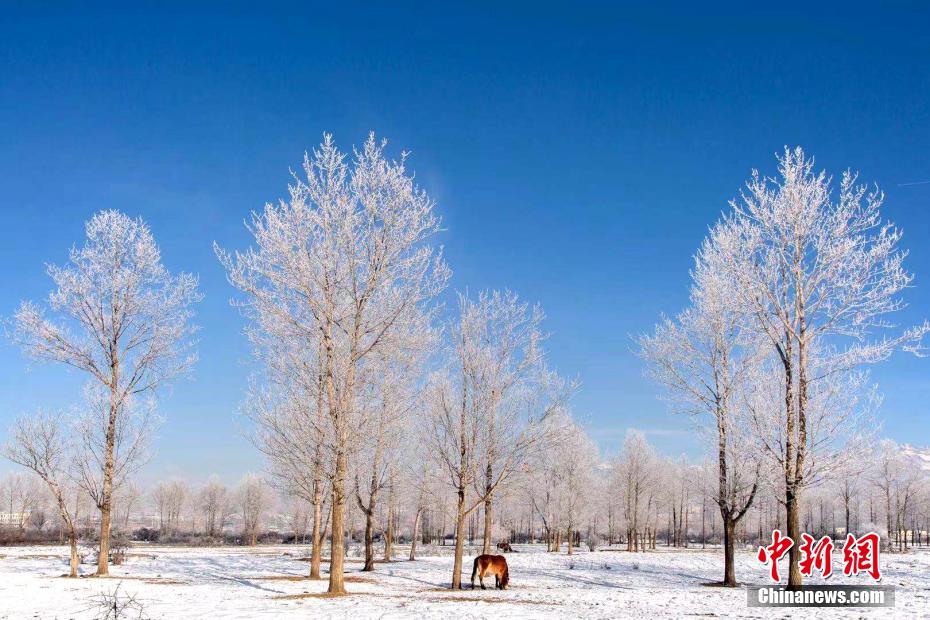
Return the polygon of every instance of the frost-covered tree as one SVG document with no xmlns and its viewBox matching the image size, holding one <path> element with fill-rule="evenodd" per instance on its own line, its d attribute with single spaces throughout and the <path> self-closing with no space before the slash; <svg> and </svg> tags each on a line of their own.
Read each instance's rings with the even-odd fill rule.
<svg viewBox="0 0 930 620">
<path fill-rule="evenodd" d="M 428 392 L 421 392 L 421 398 L 410 417 L 411 421 L 404 435 L 400 472 L 406 491 L 406 502 L 412 513 L 412 522 L 410 530 L 411 547 L 408 560 L 412 561 L 416 559 L 417 540 L 422 537 L 426 541 L 427 534 L 423 525 L 431 504 L 435 504 L 437 497 L 442 493 L 438 483 L 439 473 L 436 468 L 436 463 L 429 453 L 427 416 L 422 410 L 427 404 Z"/>
<path fill-rule="evenodd" d="M 217 477 L 212 476 L 198 494 L 198 502 L 204 523 L 204 532 L 208 537 L 212 538 L 222 533 L 229 510 L 229 492 L 226 486 L 221 483 Z"/>
<path fill-rule="evenodd" d="M 322 547 L 322 533 L 325 528 L 324 519 L 325 495 L 332 471 L 327 460 L 329 455 L 325 411 L 321 357 L 300 350 L 300 344 L 296 338 L 280 337 L 276 339 L 253 333 L 253 339 L 263 345 L 259 350 L 266 367 L 261 376 L 266 382 L 265 386 L 254 386 L 250 392 L 247 413 L 254 423 L 253 442 L 267 459 L 270 471 L 277 486 L 285 493 L 302 498 L 312 506 L 312 516 L 310 579 L 321 579 Z"/>
<path fill-rule="evenodd" d="M 494 497 L 501 469 L 509 466 L 506 459 L 510 456 L 505 442 L 512 440 L 518 431 L 511 422 L 520 420 L 510 415 L 513 410 L 522 406 L 521 401 L 533 387 L 532 383 L 541 380 L 543 357 L 541 346 L 544 336 L 541 329 L 543 314 L 538 306 L 531 308 L 510 291 L 481 292 L 477 300 L 471 303 L 472 318 L 475 322 L 475 337 L 479 338 L 483 364 L 480 376 L 476 377 L 475 387 L 482 391 L 483 436 L 479 468 L 483 476 L 479 492 L 483 497 L 483 540 L 482 553 L 489 554 L 492 549 L 492 529 Z"/>
<path fill-rule="evenodd" d="M 132 480 L 128 480 L 118 487 L 116 493 L 116 499 L 114 503 L 114 521 L 123 532 L 128 532 L 133 515 L 140 506 L 143 495 L 139 487 Z"/>
<path fill-rule="evenodd" d="M 434 377 L 431 388 L 430 419 L 432 452 L 445 481 L 456 494 L 456 541 L 452 583 L 454 589 L 461 588 L 461 571 L 466 519 L 508 481 L 545 439 L 546 419 L 559 410 L 573 386 L 566 386 L 545 368 L 537 337 L 517 339 L 526 348 L 519 356 L 534 360 L 533 381 L 525 381 L 505 399 L 499 396 L 500 349 L 494 344 L 498 334 L 519 332 L 527 325 L 526 308 L 511 294 L 481 294 L 476 302 L 464 295 L 459 295 L 459 318 L 448 329 L 449 352 L 447 368 Z"/>
<path fill-rule="evenodd" d="M 558 551 L 559 533 L 562 529 L 559 497 L 560 493 L 559 484 L 560 480 L 559 463 L 556 455 L 560 449 L 562 440 L 567 436 L 561 431 L 566 422 L 561 415 L 552 417 L 544 422 L 546 429 L 544 433 L 549 439 L 540 450 L 535 451 L 527 460 L 523 477 L 523 488 L 535 518 L 539 520 L 548 552 Z"/>
<path fill-rule="evenodd" d="M 628 431 L 619 455 L 612 463 L 613 486 L 622 495 L 623 517 L 626 525 L 627 543 L 627 551 L 644 551 L 651 543 L 650 523 L 660 470 L 660 461 L 655 451 L 641 432 L 634 430 Z"/>
<path fill-rule="evenodd" d="M 162 534 L 170 536 L 179 532 L 182 512 L 191 494 L 187 483 L 179 479 L 172 480 L 158 483 L 152 491 L 152 496 L 159 519 L 159 528 Z"/>
<path fill-rule="evenodd" d="M 760 377 L 758 368 L 763 362 L 757 337 L 743 328 L 745 321 L 740 309 L 732 303 L 735 295 L 722 269 L 722 258 L 711 240 L 706 240 L 696 258 L 692 274 L 691 305 L 674 319 L 666 318 L 656 327 L 653 335 L 642 336 L 639 340 L 641 354 L 648 364 L 648 373 L 663 389 L 667 398 L 680 410 L 692 416 L 713 446 L 718 478 L 715 497 L 723 522 L 724 538 L 724 586 L 736 586 L 734 549 L 736 528 L 752 504 L 758 487 L 760 445 L 754 439 L 745 398 L 747 387 Z M 681 512 L 679 507 L 672 519 Z"/>
<path fill-rule="evenodd" d="M 327 462 L 331 463 L 332 508 L 330 594 L 344 594 L 344 534 L 350 457 L 361 408 L 356 406 L 368 360 L 383 350 L 399 351 L 418 344 L 406 342 L 413 324 L 421 324 L 433 298 L 445 287 L 449 272 L 440 255 L 427 243 L 440 227 L 432 199 L 415 185 L 406 168 L 406 153 L 397 161 L 385 158 L 385 143 L 377 141 L 372 133 L 350 162 L 327 134 L 319 148 L 305 158 L 302 177 L 295 176 L 289 199 L 253 215 L 250 227 L 256 246 L 233 256 L 217 248 L 218 256 L 227 269 L 230 282 L 248 296 L 242 305 L 258 327 L 273 328 L 272 335 L 302 341 L 304 349 L 317 352 L 322 378 L 323 408 L 326 422 Z"/>
<path fill-rule="evenodd" d="M 886 540 L 891 550 L 896 543 L 899 550 L 903 551 L 908 546 L 908 521 L 918 504 L 920 490 L 926 483 L 926 473 L 895 442 L 886 439 L 882 441 L 874 452 L 870 467 L 866 474 L 867 478 L 878 492 L 884 519 Z"/>
<path fill-rule="evenodd" d="M 34 476 L 21 473 L 12 473 L 5 476 L 0 482 L 0 505 L 10 518 L 10 524 L 21 530 L 25 528 L 28 516 L 32 510 L 38 506 L 41 498 L 41 489 Z"/>
<path fill-rule="evenodd" d="M 855 173 L 844 172 L 836 196 L 832 193 L 831 180 L 824 172 L 815 173 L 813 160 L 800 149 L 786 150 L 779 160 L 779 178 L 767 178 L 754 171 L 739 199 L 731 202 L 732 210 L 711 234 L 711 241 L 723 259 L 724 276 L 731 281 L 734 298 L 773 351 L 780 369 L 782 434 L 781 445 L 788 536 L 799 537 L 799 505 L 810 447 L 812 393 L 817 383 L 838 373 L 887 359 L 899 347 L 920 353 L 922 339 L 930 330 L 930 323 L 895 333 L 888 317 L 905 306 L 901 294 L 914 278 L 902 265 L 907 252 L 900 250 L 901 232 L 881 219 L 882 192 L 859 185 Z M 798 546 L 790 550 L 789 587 L 801 586 Z"/>
<path fill-rule="evenodd" d="M 841 466 L 836 469 L 831 485 L 833 494 L 838 498 L 844 518 L 844 535 L 854 531 L 853 524 L 858 524 L 858 505 L 862 492 L 863 472 L 866 465 L 857 459 L 845 459 Z"/>
<path fill-rule="evenodd" d="M 160 252 L 148 227 L 141 219 L 132 219 L 116 210 L 98 212 L 85 224 L 86 242 L 70 251 L 70 264 L 63 266 L 50 265 L 47 271 L 55 286 L 48 298 L 48 306 L 55 318 L 47 318 L 45 310 L 30 302 L 23 303 L 15 315 L 15 339 L 32 358 L 62 363 L 87 373 L 99 394 L 103 395 L 104 412 L 86 430 L 99 435 L 94 443 L 101 446 L 96 500 L 100 514 L 100 548 L 97 573 L 107 575 L 112 506 L 117 466 L 117 434 L 134 401 L 147 394 L 153 394 L 168 381 L 190 369 L 195 358 L 192 352 L 192 305 L 200 299 L 195 276 L 184 273 L 174 277 L 162 266 Z"/>
<path fill-rule="evenodd" d="M 311 516 L 306 501 L 299 497 L 294 497 L 290 498 L 282 497 L 284 501 L 285 511 L 287 522 L 293 534 L 295 543 L 306 542 L 306 536 L 309 528 Z"/>
<path fill-rule="evenodd" d="M 85 388 L 86 405 L 73 411 L 75 438 L 79 445 L 76 451 L 77 481 L 98 507 L 103 504 L 106 493 L 105 477 L 101 477 L 101 466 L 107 462 L 107 456 L 111 451 L 109 447 L 112 442 L 112 466 L 110 478 L 112 495 L 111 507 L 121 499 L 123 488 L 129 479 L 147 461 L 149 442 L 155 430 L 161 422 L 155 411 L 155 400 L 133 395 L 124 399 L 111 436 L 107 431 L 110 418 L 110 395 L 107 389 L 91 384 Z M 118 511 L 114 508 L 111 514 L 111 522 L 118 524 Z"/>
<path fill-rule="evenodd" d="M 248 474 L 240 482 L 237 489 L 236 496 L 242 522 L 243 534 L 243 544 L 254 545 L 256 544 L 260 526 L 263 517 L 272 506 L 273 495 L 269 486 L 261 477 L 254 474 Z"/>
<path fill-rule="evenodd" d="M 362 571 L 374 571 L 374 530 L 382 491 L 389 490 L 385 529 L 385 560 L 390 560 L 394 518 L 392 512 L 396 508 L 392 504 L 402 446 L 418 397 L 416 382 L 420 376 L 418 358 L 399 360 L 379 356 L 377 361 L 379 369 L 373 376 L 368 389 L 359 400 L 369 412 L 366 417 L 369 423 L 363 428 L 364 440 L 360 450 L 354 480 L 354 494 L 357 505 L 365 517 L 365 562 Z"/>
<path fill-rule="evenodd" d="M 564 435 L 564 440 L 558 442 L 558 450 L 550 455 L 556 463 L 554 470 L 556 476 L 558 499 L 567 542 L 567 554 L 572 555 L 575 534 L 591 507 L 591 498 L 595 484 L 594 469 L 597 464 L 598 450 L 595 444 L 575 422 L 569 420 L 561 430 Z"/>
<path fill-rule="evenodd" d="M 60 416 L 39 413 L 33 416 L 19 419 L 11 430 L 9 443 L 5 446 L 5 455 L 12 461 L 30 470 L 44 482 L 50 492 L 67 535 L 70 549 L 69 577 L 79 577 L 79 564 L 77 548 L 77 531 L 75 501 L 80 491 L 74 482 L 73 459 L 75 446 L 73 440 L 62 425 Z"/>
</svg>

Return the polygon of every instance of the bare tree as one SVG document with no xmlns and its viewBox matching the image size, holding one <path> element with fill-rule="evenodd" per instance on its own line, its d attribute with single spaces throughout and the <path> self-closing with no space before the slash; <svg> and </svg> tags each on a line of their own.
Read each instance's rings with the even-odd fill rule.
<svg viewBox="0 0 930 620">
<path fill-rule="evenodd" d="M 781 444 L 788 535 L 795 539 L 799 536 L 799 505 L 809 447 L 809 408 L 816 383 L 837 373 L 884 360 L 898 347 L 921 353 L 921 340 L 930 330 L 928 323 L 892 336 L 888 316 L 904 307 L 900 294 L 914 279 L 902 266 L 906 253 L 898 249 L 902 232 L 881 220 L 882 192 L 857 185 L 857 176 L 849 171 L 843 174 L 837 199 L 831 195 L 831 180 L 824 172 L 814 173 L 814 162 L 799 148 L 785 151 L 779 159 L 779 179 L 766 178 L 754 172 L 739 200 L 731 201 L 732 211 L 712 233 L 711 243 L 719 249 L 726 276 L 733 281 L 734 302 L 738 302 L 773 349 L 781 369 L 783 434 Z M 798 545 L 790 550 L 789 588 L 801 586 Z"/>
<path fill-rule="evenodd" d="M 142 498 L 142 492 L 136 484 L 131 481 L 127 481 L 117 488 L 114 510 L 114 522 L 124 531 L 128 531 L 134 511 L 137 509 Z"/>
<path fill-rule="evenodd" d="M 11 431 L 11 438 L 5 449 L 6 456 L 12 461 L 34 472 L 47 486 L 55 502 L 58 512 L 67 532 L 70 549 L 70 577 L 79 577 L 78 565 L 76 514 L 74 507 L 78 491 L 72 480 L 73 442 L 59 424 L 60 416 L 53 416 L 40 413 L 30 418 L 20 418 Z"/>
<path fill-rule="evenodd" d="M 170 481 L 158 483 L 151 493 L 158 512 L 161 533 L 169 536 L 175 534 L 179 531 L 181 514 L 190 493 L 187 485 L 184 481 L 175 479 Z"/>
<path fill-rule="evenodd" d="M 262 478 L 253 474 L 249 474 L 242 479 L 237 490 L 237 499 L 241 513 L 243 530 L 243 538 L 247 545 L 255 545 L 263 515 L 269 510 L 272 499 L 272 495 L 268 486 Z"/>
<path fill-rule="evenodd" d="M 189 274 L 171 276 L 162 265 L 159 251 L 148 227 L 139 219 L 134 220 L 116 211 L 101 211 L 86 223 L 86 241 L 82 248 L 72 248 L 69 266 L 48 266 L 48 273 L 57 288 L 48 297 L 48 304 L 59 320 L 49 320 L 38 306 L 25 301 L 16 313 L 15 339 L 29 355 L 37 359 L 59 362 L 87 373 L 105 396 L 106 409 L 101 424 L 92 427 L 101 434 L 100 493 L 95 499 L 100 511 L 100 550 L 97 573 L 107 576 L 112 505 L 116 467 L 116 438 L 121 421 L 134 397 L 156 392 L 165 382 L 188 370 L 194 361 L 189 338 L 193 331 L 189 323 L 192 314 L 191 305 L 200 300 L 196 278 Z"/>
<path fill-rule="evenodd" d="M 147 461 L 149 440 L 161 421 L 155 412 L 155 402 L 151 399 L 131 395 L 124 400 L 111 435 L 107 430 L 110 417 L 109 392 L 90 383 L 85 390 L 86 406 L 75 411 L 74 422 L 76 440 L 79 444 L 76 454 L 77 481 L 99 508 L 103 504 L 106 493 L 105 479 L 100 473 L 105 467 L 112 442 L 112 461 L 110 471 L 111 517 L 118 525 L 119 519 L 113 506 L 120 498 L 120 494 L 126 481 Z"/>
<path fill-rule="evenodd" d="M 229 497 L 228 489 L 221 483 L 217 477 L 213 475 L 199 494 L 199 505 L 204 521 L 204 531 L 208 537 L 213 538 L 222 532 L 226 515 L 228 511 Z"/>
<path fill-rule="evenodd" d="M 433 462 L 424 452 L 428 448 L 428 444 L 421 435 L 414 435 L 408 438 L 411 447 L 410 451 L 417 463 L 407 463 L 407 475 L 409 494 L 409 502 L 413 509 L 413 521 L 411 527 L 411 546 L 408 560 L 412 561 L 416 559 L 416 550 L 424 514 L 427 510 L 435 492 L 432 483 L 438 475 L 432 467 Z"/>
<path fill-rule="evenodd" d="M 852 533 L 852 516 L 857 513 L 856 504 L 859 500 L 861 491 L 861 479 L 864 466 L 852 459 L 847 459 L 837 471 L 833 486 L 842 504 L 844 516 L 844 534 Z"/>
<path fill-rule="evenodd" d="M 0 482 L 0 501 L 9 514 L 10 524 L 20 530 L 24 529 L 30 513 L 39 503 L 41 495 L 41 489 L 37 486 L 35 477 L 19 473 L 6 475 Z"/>
<path fill-rule="evenodd" d="M 294 536 L 294 540 L 295 544 L 299 542 L 306 542 L 306 536 L 309 528 L 311 516 L 307 504 L 303 499 L 298 497 L 287 502 L 287 513 L 288 523 Z"/>
<path fill-rule="evenodd" d="M 306 350 L 319 352 L 329 455 L 324 459 L 331 463 L 332 515 L 329 593 L 344 594 L 344 534 L 348 476 L 353 432 L 358 426 L 356 401 L 369 358 L 384 350 L 401 350 L 410 346 L 405 340 L 430 312 L 428 304 L 445 285 L 449 273 L 443 261 L 426 242 L 440 228 L 430 198 L 414 184 L 405 167 L 406 154 L 398 162 L 384 158 L 384 145 L 371 135 L 349 165 L 329 134 L 317 150 L 304 161 L 305 178 L 295 178 L 289 200 L 253 216 L 250 228 L 258 247 L 232 255 L 216 249 L 233 285 L 249 296 L 243 307 L 263 329 L 274 324 L 276 333 L 303 341 Z"/>
</svg>

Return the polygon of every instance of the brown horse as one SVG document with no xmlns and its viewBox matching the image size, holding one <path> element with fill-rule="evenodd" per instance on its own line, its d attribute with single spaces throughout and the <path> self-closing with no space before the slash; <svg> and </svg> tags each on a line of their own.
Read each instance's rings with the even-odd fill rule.
<svg viewBox="0 0 930 620">
<path fill-rule="evenodd" d="M 493 574 L 495 578 L 495 586 L 500 589 L 505 590 L 509 588 L 509 574 L 507 562 L 505 557 L 500 555 L 494 555 L 484 554 L 475 558 L 471 580 L 472 589 L 474 589 L 474 583 L 475 577 L 477 574 L 482 589 L 486 589 L 483 581 L 483 577 L 489 574 Z"/>
<path fill-rule="evenodd" d="M 497 548 L 505 552 L 505 553 L 510 552 L 514 552 L 513 548 L 511 546 L 508 541 L 504 541 L 497 544 Z"/>
</svg>

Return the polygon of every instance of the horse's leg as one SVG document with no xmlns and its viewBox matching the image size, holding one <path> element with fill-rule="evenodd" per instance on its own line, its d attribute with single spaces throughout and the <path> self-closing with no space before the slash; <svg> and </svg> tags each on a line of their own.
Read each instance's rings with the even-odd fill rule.
<svg viewBox="0 0 930 620">
<path fill-rule="evenodd" d="M 500 589 L 500 578 L 499 574 L 495 574 L 495 587 L 496 589 Z"/>
<path fill-rule="evenodd" d="M 485 591 L 486 588 L 483 581 L 484 572 L 480 571 L 478 577 L 479 575 L 479 580 L 481 589 Z"/>
</svg>

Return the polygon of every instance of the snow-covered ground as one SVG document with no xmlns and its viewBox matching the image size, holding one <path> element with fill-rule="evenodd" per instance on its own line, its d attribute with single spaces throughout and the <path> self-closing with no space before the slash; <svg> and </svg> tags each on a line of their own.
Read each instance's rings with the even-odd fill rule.
<svg viewBox="0 0 930 620">
<path fill-rule="evenodd" d="M 269 618 L 288 617 L 417 618 L 479 617 L 534 618 L 654 618 L 692 616 L 729 617 L 930 617 L 930 552 L 883 556 L 883 584 L 897 586 L 895 609 L 830 610 L 746 608 L 746 590 L 704 586 L 720 577 L 722 558 L 719 551 L 683 550 L 637 554 L 611 550 L 572 555 L 548 554 L 537 548 L 518 547 L 519 553 L 508 554 L 512 581 L 510 590 L 448 591 L 452 562 L 448 548 L 413 562 L 380 563 L 374 573 L 360 573 L 361 562 L 350 558 L 346 583 L 352 595 L 338 598 L 321 597 L 327 582 L 302 579 L 308 571 L 304 548 L 289 546 L 243 548 L 136 547 L 126 565 L 112 568 L 112 578 L 65 579 L 60 576 L 66 569 L 66 549 L 57 547 L 2 548 L 0 554 L 0 618 L 98 618 L 97 597 L 119 586 L 121 594 L 132 595 L 141 603 L 147 618 Z M 750 583 L 765 584 L 765 570 L 748 551 L 739 553 L 737 576 Z M 865 579 L 854 581 L 831 578 L 831 583 L 870 583 Z M 472 556 L 466 558 L 466 584 L 470 576 Z"/>
</svg>

